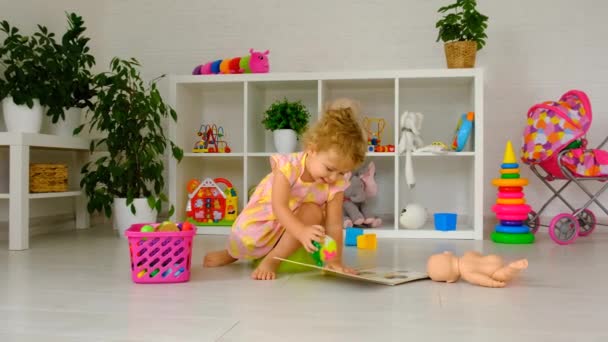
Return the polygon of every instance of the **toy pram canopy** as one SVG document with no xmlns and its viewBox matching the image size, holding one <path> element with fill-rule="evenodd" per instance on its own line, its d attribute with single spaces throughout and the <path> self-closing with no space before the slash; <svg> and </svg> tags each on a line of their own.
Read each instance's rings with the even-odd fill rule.
<svg viewBox="0 0 608 342">
<path fill-rule="evenodd" d="M 549 158 L 554 157 L 572 142 L 584 136 L 588 130 L 592 121 L 592 110 L 588 97 L 584 92 L 577 90 L 567 91 L 558 101 L 548 101 L 532 106 L 527 115 L 527 124 L 524 130 L 521 158 L 525 164 L 537 164 L 545 161 Z"/>
</svg>

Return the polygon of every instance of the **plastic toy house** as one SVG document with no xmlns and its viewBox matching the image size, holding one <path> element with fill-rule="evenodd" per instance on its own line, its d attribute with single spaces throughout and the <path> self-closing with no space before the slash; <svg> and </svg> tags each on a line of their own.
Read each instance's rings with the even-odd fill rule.
<svg viewBox="0 0 608 342">
<path fill-rule="evenodd" d="M 215 178 L 217 179 L 206 178 L 201 182 L 195 179 L 190 180 L 187 185 L 188 193 L 188 198 L 186 210 L 186 216 L 192 220 L 196 225 L 201 226 L 211 225 L 216 226 L 231 226 L 236 219 L 238 207 L 238 197 L 231 182 L 223 178 Z M 225 190 L 221 189 L 217 184 L 224 184 Z"/>
</svg>

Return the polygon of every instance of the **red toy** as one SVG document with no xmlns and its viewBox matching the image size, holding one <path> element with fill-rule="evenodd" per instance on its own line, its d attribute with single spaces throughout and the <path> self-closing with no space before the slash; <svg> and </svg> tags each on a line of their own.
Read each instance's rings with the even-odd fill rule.
<svg viewBox="0 0 608 342">
<path fill-rule="evenodd" d="M 207 178 L 201 182 L 196 179 L 190 180 L 187 185 L 188 195 L 188 199 L 186 211 L 186 215 L 198 225 L 207 225 L 230 226 L 236 220 L 238 204 L 238 198 L 231 182 L 223 178 L 217 178 L 215 179 Z M 227 188 L 223 191 L 218 185 L 218 183 L 222 184 Z"/>
</svg>

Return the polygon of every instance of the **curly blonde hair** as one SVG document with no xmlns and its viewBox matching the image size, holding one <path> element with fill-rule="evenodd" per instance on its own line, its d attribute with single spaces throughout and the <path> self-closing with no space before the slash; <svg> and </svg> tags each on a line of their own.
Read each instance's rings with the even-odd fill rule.
<svg viewBox="0 0 608 342">
<path fill-rule="evenodd" d="M 317 151 L 326 151 L 333 149 L 345 157 L 351 162 L 354 169 L 363 163 L 366 155 L 367 145 L 367 138 L 357 116 L 358 108 L 350 102 L 340 99 L 328 106 L 322 118 L 306 131 L 304 135 L 304 143 L 306 147 L 313 148 Z"/>
</svg>

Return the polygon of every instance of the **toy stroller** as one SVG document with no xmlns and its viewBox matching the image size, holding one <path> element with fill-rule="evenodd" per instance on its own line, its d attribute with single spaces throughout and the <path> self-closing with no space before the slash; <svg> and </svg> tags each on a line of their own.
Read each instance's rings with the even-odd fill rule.
<svg viewBox="0 0 608 342">
<path fill-rule="evenodd" d="M 524 133 L 522 149 L 522 162 L 529 165 L 533 172 L 553 193 L 549 200 L 536 212 L 532 211 L 526 221 L 534 234 L 540 225 L 540 215 L 550 202 L 559 197 L 572 212 L 562 213 L 554 217 L 549 224 L 549 235 L 557 244 L 564 245 L 572 243 L 580 236 L 586 236 L 592 233 L 598 223 L 594 214 L 588 208 L 593 202 L 608 215 L 608 211 L 597 198 L 608 188 L 608 182 L 604 184 L 596 193 L 591 192 L 581 181 L 608 181 L 608 156 L 608 151 L 599 149 L 608 141 L 608 137 L 595 149 L 587 149 L 586 134 L 592 122 L 592 109 L 587 95 L 583 91 L 572 90 L 565 93 L 558 102 L 550 101 L 537 104 L 531 107 L 527 115 L 527 123 Z M 560 193 L 571 183 L 576 184 L 589 196 L 589 200 L 580 208 L 574 208 Z M 567 180 L 558 190 L 550 184 L 554 180 Z"/>
</svg>

